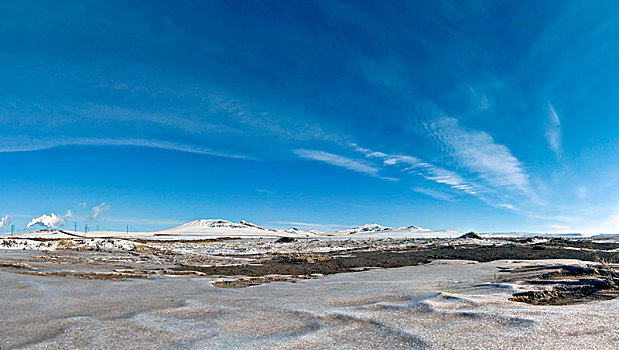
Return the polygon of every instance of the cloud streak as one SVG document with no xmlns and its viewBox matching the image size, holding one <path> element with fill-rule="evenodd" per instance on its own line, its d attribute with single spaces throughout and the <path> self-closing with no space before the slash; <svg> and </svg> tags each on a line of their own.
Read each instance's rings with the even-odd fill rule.
<svg viewBox="0 0 619 350">
<path fill-rule="evenodd" d="M 334 154 L 322 151 L 302 149 L 297 149 L 292 152 L 301 158 L 309 160 L 320 161 L 335 166 L 347 169 L 356 172 L 372 176 L 378 177 L 379 168 L 371 164 L 361 160 L 357 160 Z"/>
<path fill-rule="evenodd" d="M 467 130 L 461 127 L 456 118 L 442 117 L 431 122 L 427 126 L 433 136 L 445 145 L 452 156 L 458 161 L 460 165 L 475 173 L 488 184 L 495 187 L 519 191 L 523 193 L 532 194 L 529 177 L 525 172 L 523 164 L 516 158 L 506 146 L 496 143 L 490 135 L 483 131 Z"/>
<path fill-rule="evenodd" d="M 401 171 L 422 176 L 426 179 L 441 184 L 445 184 L 455 189 L 463 191 L 472 195 L 477 195 L 482 188 L 474 184 L 470 184 L 460 175 L 455 172 L 440 167 L 424 161 L 416 157 L 407 155 L 396 155 L 373 151 L 369 149 L 363 148 L 353 144 L 356 151 L 364 153 L 367 158 L 378 158 L 383 160 L 383 165 L 388 166 L 404 166 Z"/>
<path fill-rule="evenodd" d="M 453 197 L 446 193 L 427 188 L 421 187 L 412 187 L 411 189 L 412 191 L 426 195 L 435 199 L 446 201 L 454 201 Z"/>
<path fill-rule="evenodd" d="M 559 158 L 562 154 L 562 148 L 561 125 L 560 120 L 557 113 L 552 104 L 548 103 L 548 119 L 545 136 L 551 149 Z"/>
<path fill-rule="evenodd" d="M 74 145 L 81 146 L 129 146 L 151 148 L 198 154 L 208 155 L 228 158 L 256 160 L 248 155 L 227 153 L 191 145 L 158 140 L 144 139 L 116 138 L 62 138 L 51 140 L 32 140 L 28 141 L 22 139 L 0 138 L 0 153 L 9 152 L 13 152 L 36 151 L 58 147 Z"/>
<path fill-rule="evenodd" d="M 369 149 L 361 147 L 355 144 L 351 144 L 355 151 L 363 153 L 368 158 L 378 158 L 383 160 L 383 165 L 388 166 L 400 166 L 400 171 L 421 176 L 427 180 L 443 185 L 447 185 L 454 190 L 460 191 L 476 197 L 489 205 L 499 208 L 514 210 L 515 208 L 510 204 L 505 202 L 509 199 L 505 195 L 489 187 L 467 179 L 455 172 L 422 160 L 416 157 L 408 155 L 397 155 L 373 151 Z M 438 192 L 430 194 L 429 191 L 417 191 L 428 195 L 437 194 L 437 199 L 445 200 L 445 193 Z"/>
</svg>

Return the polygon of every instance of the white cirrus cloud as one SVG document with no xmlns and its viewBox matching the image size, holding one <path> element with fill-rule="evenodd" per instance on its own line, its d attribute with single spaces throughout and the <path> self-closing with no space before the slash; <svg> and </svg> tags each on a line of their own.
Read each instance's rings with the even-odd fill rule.
<svg viewBox="0 0 619 350">
<path fill-rule="evenodd" d="M 472 195 L 477 195 L 488 190 L 478 185 L 464 179 L 462 176 L 455 172 L 435 165 L 424 161 L 414 156 L 397 154 L 391 154 L 375 151 L 360 147 L 353 143 L 355 150 L 364 154 L 368 158 L 377 158 L 382 159 L 384 165 L 389 166 L 404 166 L 401 171 L 419 175 L 428 180 L 441 184 L 445 184 L 455 189 L 460 190 Z"/>
<path fill-rule="evenodd" d="M 507 203 L 496 204 L 497 208 L 498 207 L 507 209 L 515 211 L 518 210 L 514 205 Z"/>
<path fill-rule="evenodd" d="M 442 185 L 448 185 L 451 189 L 463 192 L 476 197 L 487 204 L 498 208 L 516 210 L 514 206 L 504 203 L 509 199 L 506 195 L 494 189 L 474 181 L 465 179 L 463 176 L 453 171 L 422 160 L 414 156 L 398 154 L 392 154 L 376 151 L 361 147 L 354 143 L 349 145 L 356 151 L 362 153 L 368 158 L 375 158 L 382 159 L 384 166 L 400 166 L 400 171 L 421 176 L 426 179 Z M 449 194 L 438 192 L 437 199 L 443 199 Z M 430 192 L 426 194 L 431 196 Z M 423 193 L 425 192 L 417 191 Z"/>
<path fill-rule="evenodd" d="M 441 117 L 426 125 L 434 137 L 442 142 L 459 164 L 480 177 L 490 186 L 518 191 L 529 194 L 533 193 L 531 188 L 529 176 L 525 173 L 523 164 L 516 158 L 506 146 L 496 143 L 492 137 L 484 131 L 468 130 L 460 126 L 457 119 L 449 117 Z"/>
<path fill-rule="evenodd" d="M 454 201 L 453 197 L 448 194 L 447 193 L 431 189 L 422 187 L 412 187 L 411 190 L 415 192 L 420 193 L 425 195 L 439 200 L 448 201 Z"/>
<path fill-rule="evenodd" d="M 0 138 L 0 153 L 9 152 L 35 151 L 53 148 L 63 146 L 127 146 L 151 148 L 198 154 L 208 155 L 229 158 L 254 160 L 254 158 L 245 155 L 228 153 L 218 151 L 197 146 L 160 140 L 154 140 L 126 138 L 59 138 L 51 140 L 35 139 L 31 140 L 20 138 Z"/>
<path fill-rule="evenodd" d="M 59 216 L 53 213 L 47 214 L 43 214 L 37 218 L 33 218 L 27 225 L 28 229 L 33 226 L 38 224 L 44 226 L 48 228 L 55 228 L 63 226 L 66 222 L 67 219 L 72 217 L 72 211 L 68 210 L 64 216 Z"/>
<path fill-rule="evenodd" d="M 560 120 L 558 115 L 553 105 L 549 103 L 548 106 L 548 119 L 545 136 L 552 151 L 558 156 L 562 156 L 562 148 L 561 125 Z"/>
<path fill-rule="evenodd" d="M 369 163 L 362 160 L 357 160 L 342 156 L 322 151 L 302 149 L 297 149 L 292 151 L 298 156 L 304 159 L 313 160 L 344 168 L 356 172 L 378 177 L 379 168 Z"/>
<path fill-rule="evenodd" d="M 102 202 L 102 203 L 98 205 L 93 207 L 91 211 L 91 215 L 88 217 L 92 220 L 94 220 L 98 218 L 101 213 L 105 211 L 110 209 L 110 206 L 108 205 L 104 202 Z"/>
</svg>

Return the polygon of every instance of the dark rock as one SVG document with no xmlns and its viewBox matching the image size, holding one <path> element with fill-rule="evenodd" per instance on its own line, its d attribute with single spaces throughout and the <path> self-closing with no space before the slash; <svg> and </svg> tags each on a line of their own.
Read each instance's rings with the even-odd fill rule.
<svg viewBox="0 0 619 350">
<path fill-rule="evenodd" d="M 295 242 L 296 240 L 295 238 L 291 237 L 282 237 L 275 241 L 275 243 L 288 243 Z"/>
</svg>

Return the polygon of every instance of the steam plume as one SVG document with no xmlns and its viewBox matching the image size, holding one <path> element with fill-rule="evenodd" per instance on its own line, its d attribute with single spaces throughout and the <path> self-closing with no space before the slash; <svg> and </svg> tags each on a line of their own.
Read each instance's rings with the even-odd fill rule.
<svg viewBox="0 0 619 350">
<path fill-rule="evenodd" d="M 6 215 L 0 219 L 0 229 L 4 227 L 9 225 L 10 223 L 10 217 L 7 215 Z"/>
<path fill-rule="evenodd" d="M 44 214 L 36 218 L 34 218 L 28 223 L 27 228 L 29 228 L 35 225 L 39 224 L 48 228 L 55 228 L 63 226 L 65 224 L 67 219 L 72 217 L 72 211 L 68 210 L 64 216 L 58 216 L 52 212 L 50 215 Z"/>
</svg>

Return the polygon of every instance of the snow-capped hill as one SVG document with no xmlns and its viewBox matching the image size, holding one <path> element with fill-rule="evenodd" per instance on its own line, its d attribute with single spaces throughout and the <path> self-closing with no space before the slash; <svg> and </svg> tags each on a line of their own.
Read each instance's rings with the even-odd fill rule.
<svg viewBox="0 0 619 350">
<path fill-rule="evenodd" d="M 411 226 L 398 228 L 401 229 L 415 230 L 420 231 L 431 231 L 428 229 L 412 225 Z"/>
<path fill-rule="evenodd" d="M 367 224 L 346 229 L 337 231 L 332 234 L 337 235 L 347 235 L 363 233 L 372 233 L 392 230 L 393 228 L 380 225 L 379 224 L 371 223 L 372 224 Z"/>
<path fill-rule="evenodd" d="M 360 238 L 418 238 L 441 237 L 456 237 L 461 233 L 454 231 L 435 231 L 417 226 L 389 227 L 376 224 L 367 224 L 361 226 L 353 227 L 348 229 L 340 230 L 326 235 L 329 236 L 349 236 Z"/>
<path fill-rule="evenodd" d="M 175 227 L 168 230 L 194 230 L 214 228 L 239 229 L 248 229 L 267 230 L 246 220 L 242 220 L 236 223 L 227 220 L 219 219 L 199 219 Z"/>
<path fill-rule="evenodd" d="M 250 227 L 262 229 L 265 229 L 261 227 L 250 222 L 246 220 L 242 220 L 237 223 L 237 224 L 247 226 L 245 227 Z"/>
<path fill-rule="evenodd" d="M 161 231 L 153 232 L 153 236 L 185 237 L 195 239 L 225 237 L 236 237 L 240 238 L 265 237 L 298 236 L 304 235 L 305 231 L 278 230 L 263 228 L 246 220 L 242 220 L 238 222 L 234 222 L 221 219 L 199 219 L 184 224 Z"/>
<path fill-rule="evenodd" d="M 279 232 L 284 236 L 287 235 L 295 235 L 303 237 L 315 236 L 319 236 L 324 235 L 324 232 L 323 232 L 316 230 L 301 230 L 295 227 L 290 227 L 292 228 L 276 230 Z"/>
<path fill-rule="evenodd" d="M 343 235 L 375 235 L 397 233 L 403 233 L 408 232 L 412 233 L 425 232 L 431 232 L 432 230 L 411 225 L 406 227 L 390 227 L 384 226 L 377 224 L 373 223 L 337 231 L 332 233 L 332 235 L 342 236 Z"/>
</svg>

